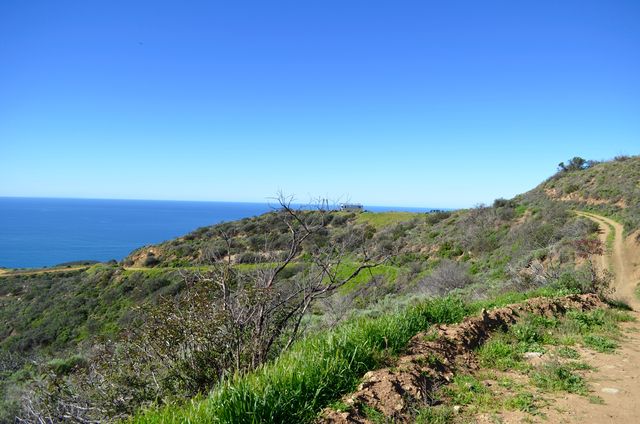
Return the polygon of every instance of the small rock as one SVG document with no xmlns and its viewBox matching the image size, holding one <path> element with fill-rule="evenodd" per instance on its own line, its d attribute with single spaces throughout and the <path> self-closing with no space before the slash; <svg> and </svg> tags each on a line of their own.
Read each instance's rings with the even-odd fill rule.
<svg viewBox="0 0 640 424">
<path fill-rule="evenodd" d="M 541 352 L 528 352 L 524 353 L 524 358 L 527 359 L 532 359 L 539 358 L 544 354 Z"/>
<path fill-rule="evenodd" d="M 453 407 L 453 412 L 457 414 L 460 413 L 462 407 L 460 405 L 456 405 L 454 406 Z"/>
<path fill-rule="evenodd" d="M 606 387 L 601 390 L 603 393 L 612 394 L 617 394 L 619 391 L 619 389 Z"/>
</svg>

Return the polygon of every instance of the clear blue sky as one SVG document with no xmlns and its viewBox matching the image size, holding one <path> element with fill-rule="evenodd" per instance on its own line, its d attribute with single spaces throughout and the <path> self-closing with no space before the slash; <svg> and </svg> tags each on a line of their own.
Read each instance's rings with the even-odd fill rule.
<svg viewBox="0 0 640 424">
<path fill-rule="evenodd" d="M 342 197 L 367 204 L 454 207 L 469 206 L 528 190 L 552 173 L 560 161 L 578 155 L 592 160 L 640 152 L 640 1 L 348 1 L 123 1 L 5 0 L 0 3 L 0 196 L 25 196 L 262 201 L 280 189 L 306 200 L 310 196 Z"/>
</svg>

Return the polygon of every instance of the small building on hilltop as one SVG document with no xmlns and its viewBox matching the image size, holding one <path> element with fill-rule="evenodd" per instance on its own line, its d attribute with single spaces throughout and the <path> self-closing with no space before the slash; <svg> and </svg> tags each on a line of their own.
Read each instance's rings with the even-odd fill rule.
<svg viewBox="0 0 640 424">
<path fill-rule="evenodd" d="M 351 212 L 362 212 L 363 210 L 363 205 L 361 204 L 344 203 L 340 204 L 340 211 Z"/>
</svg>

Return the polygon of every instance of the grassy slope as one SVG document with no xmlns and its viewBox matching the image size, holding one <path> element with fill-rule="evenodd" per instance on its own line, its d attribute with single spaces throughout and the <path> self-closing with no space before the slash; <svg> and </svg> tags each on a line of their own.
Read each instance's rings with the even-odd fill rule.
<svg viewBox="0 0 640 424">
<path fill-rule="evenodd" d="M 560 173 L 549 179 L 533 191 L 540 193 L 545 193 L 549 196 L 556 199 L 562 199 L 575 207 L 605 214 L 621 222 L 628 231 L 640 228 L 640 156 L 635 156 L 617 160 L 600 163 L 586 170 L 572 172 Z"/>
<path fill-rule="evenodd" d="M 346 288 L 343 294 L 364 286 L 375 276 L 382 274 L 387 282 L 398 280 L 407 287 L 416 284 L 444 259 L 452 259 L 467 263 L 478 280 L 496 285 L 508 278 L 504 271 L 507 265 L 519 266 L 534 257 L 544 257 L 550 245 L 547 240 L 560 240 L 559 228 L 567 223 L 567 217 L 545 216 L 550 207 L 548 191 L 555 190 L 558 198 L 568 195 L 575 197 L 562 202 L 565 208 L 596 209 L 625 223 L 628 230 L 640 226 L 640 157 L 633 157 L 626 160 L 601 163 L 587 170 L 558 174 L 533 190 L 518 197 L 509 205 L 485 209 L 481 214 L 476 210 L 430 215 L 400 212 L 351 214 L 335 213 L 327 226 L 326 241 L 331 242 L 347 229 L 356 228 L 372 233 L 374 245 L 395 253 L 393 259 L 381 269 L 364 274 Z M 129 305 L 179 291 L 180 285 L 176 278 L 176 268 L 187 269 L 203 265 L 202 250 L 221 246 L 220 231 L 236 234 L 234 253 L 238 259 L 244 254 L 257 255 L 263 253 L 264 240 L 271 240 L 270 248 L 274 252 L 286 242 L 286 230 L 272 212 L 261 216 L 199 229 L 187 235 L 151 248 L 166 255 L 158 254 L 159 264 L 154 268 L 139 267 L 124 271 L 118 266 L 97 265 L 85 270 L 63 270 L 55 274 L 48 273 L 16 276 L 0 275 L 0 317 L 5 325 L 0 328 L 0 346 L 62 347 L 93 334 L 104 334 L 120 327 Z M 588 205 L 580 199 L 598 199 L 608 203 Z M 250 262 L 238 265 L 246 270 L 259 265 Z M 627 208 L 619 207 L 621 199 Z M 524 216 L 527 225 L 521 225 Z"/>
<path fill-rule="evenodd" d="M 208 398 L 195 401 L 185 406 L 170 406 L 136 417 L 135 422 L 182 422 L 186 420 L 213 422 L 280 422 L 294 417 L 297 422 L 312 421 L 317 411 L 357 384 L 361 374 L 381 364 L 373 359 L 380 354 L 382 340 L 386 346 L 385 353 L 392 354 L 399 352 L 413 334 L 439 319 L 425 316 L 420 311 L 422 307 L 431 308 L 431 303 L 427 303 L 372 321 L 356 321 L 338 330 L 348 329 L 345 344 L 336 350 L 335 345 L 328 349 L 316 339 L 307 340 L 297 345 L 295 349 L 259 370 L 221 385 Z M 613 210 L 616 216 L 625 220 L 632 229 L 636 218 L 623 207 L 636 201 L 636 184 L 633 180 L 621 186 L 619 192 L 608 189 L 609 184 L 615 185 L 622 175 L 635 175 L 634 170 L 638 163 L 635 158 L 622 162 L 601 164 L 591 169 L 563 174 L 552 180 L 554 184 L 587 184 L 588 189 L 575 198 L 562 201 L 583 208 L 594 207 L 588 199 L 592 197 L 607 202 L 595 205 L 599 209 Z M 550 196 L 548 182 L 522 196 L 509 206 L 513 210 L 500 219 L 492 220 L 489 232 L 479 235 L 485 239 L 495 238 L 497 246 L 474 256 L 477 261 L 490 261 L 493 253 L 505 254 L 505 248 L 514 250 L 514 245 L 507 246 L 505 242 L 518 221 L 528 210 L 534 215 L 543 213 Z M 466 230 L 464 223 L 469 214 L 463 211 L 445 219 L 444 228 L 456 228 L 446 232 L 445 240 L 432 223 L 423 224 L 420 217 L 405 216 L 401 223 L 414 223 L 405 229 L 412 232 L 410 240 L 425 238 L 437 241 L 439 256 L 445 256 L 455 251 L 452 256 L 460 259 L 465 253 L 458 252 L 459 244 L 466 243 L 460 233 Z M 357 219 L 380 229 L 390 225 L 383 219 L 365 215 Z M 364 355 L 354 362 L 357 366 L 347 365 L 344 353 Z M 452 315 L 461 316 L 468 312 L 469 308 L 464 306 Z M 333 340 L 334 332 L 323 333 L 321 337 Z M 417 316 L 417 324 L 398 327 L 398 323 L 412 323 Z M 538 227 L 555 224 L 543 219 Z M 563 206 L 565 223 L 569 220 L 566 216 L 568 206 Z M 448 242 L 451 246 L 445 251 L 441 248 Z M 499 206 L 492 211 L 499 214 Z M 404 254 L 415 252 L 405 249 Z M 329 376 L 341 376 L 337 380 Z"/>
<path fill-rule="evenodd" d="M 28 354 L 48 352 L 54 354 L 74 347 L 88 339 L 99 337 L 113 337 L 125 323 L 129 308 L 138 302 L 151 301 L 163 295 L 169 295 L 180 290 L 183 284 L 177 270 L 165 270 L 151 269 L 143 271 L 125 271 L 115 265 L 95 265 L 84 271 L 69 271 L 62 273 L 48 273 L 0 277 L 0 321 L 4 324 L 0 331 L 0 348 Z"/>
<path fill-rule="evenodd" d="M 512 294 L 495 298 L 490 302 L 477 302 L 469 305 L 453 297 L 424 301 L 395 313 L 385 315 L 376 319 L 360 319 L 349 322 L 332 331 L 327 331 L 301 341 L 279 358 L 255 371 L 220 384 L 207 398 L 194 399 L 183 405 L 169 405 L 157 410 L 151 410 L 136 417 L 132 421 L 138 423 L 173 423 L 196 422 L 231 423 L 291 422 L 303 423 L 312 422 L 320 410 L 354 389 L 365 372 L 382 366 L 388 357 L 401 353 L 412 336 L 434 324 L 459 322 L 464 317 L 485 307 L 492 307 L 523 300 L 531 296 L 540 295 L 550 296 L 565 295 L 565 291 L 542 290 L 536 292 Z"/>
<path fill-rule="evenodd" d="M 359 223 L 371 225 L 377 229 L 404 222 L 407 222 L 425 215 L 421 213 L 403 212 L 380 212 L 376 213 L 372 212 L 365 212 L 358 214 L 356 221 Z"/>
<path fill-rule="evenodd" d="M 571 239 L 585 234 L 579 219 L 567 211 L 572 208 L 592 208 L 623 220 L 629 228 L 637 228 L 640 158 L 635 157 L 627 160 L 603 163 L 586 170 L 560 174 L 535 189 L 508 202 L 497 203 L 494 207 L 433 214 L 394 213 L 332 214 L 326 233 L 315 242 L 332 242 L 348 230 L 356 230 L 369 235 L 378 253 L 394 252 L 392 260 L 380 269 L 362 275 L 338 294 L 357 296 L 357 307 L 364 308 L 378 300 L 379 291 L 366 292 L 372 277 L 382 277 L 387 287 L 381 293 L 401 295 L 419 290 L 424 279 L 444 260 L 453 260 L 466 265 L 476 281 L 475 293 L 507 285 L 520 290 L 524 287 L 509 274 L 508 269 L 522 269 L 534 259 L 572 265 Z M 272 212 L 261 216 L 199 229 L 183 237 L 155 246 L 139 249 L 128 258 L 134 269 L 124 269 L 119 265 L 95 265 L 86 270 L 16 276 L 0 276 L 0 345 L 1 349 L 17 352 L 26 358 L 31 355 L 66 356 L 75 353 L 82 344 L 89 345 L 102 337 L 113 337 L 128 323 L 132 306 L 179 292 L 183 286 L 178 270 L 204 266 L 203 252 L 221 248 L 220 230 L 235 235 L 233 257 L 239 261 L 246 253 L 250 259 L 258 256 L 267 262 L 263 264 L 243 263 L 236 266 L 249 270 L 258 266 L 270 266 L 263 255 L 276 254 L 286 243 L 286 230 Z M 552 202 L 548 193 L 550 189 L 566 190 L 583 196 L 560 202 Z M 150 248 L 157 252 L 158 263 L 152 268 L 144 267 L 143 259 Z M 597 197 L 607 203 L 590 206 L 579 199 Z M 616 206 L 623 199 L 628 208 Z M 581 188 L 575 191 L 570 185 L 576 185 Z"/>
<path fill-rule="evenodd" d="M 333 214 L 321 242 L 331 243 L 347 230 L 357 230 L 371 235 L 372 244 L 380 253 L 393 252 L 393 259 L 383 267 L 362 275 L 342 290 L 341 294 L 351 293 L 359 298 L 361 308 L 375 301 L 380 292 L 362 292 L 373 277 L 383 277 L 387 286 L 382 293 L 412 292 L 442 260 L 448 259 L 466 263 L 479 284 L 484 288 L 499 286 L 510 280 L 506 268 L 521 268 L 533 258 L 546 258 L 549 254 L 566 255 L 562 241 L 573 219 L 561 210 L 550 213 L 553 209 L 544 191 L 551 184 L 561 186 L 592 178 L 598 185 L 588 189 L 602 194 L 610 184 L 617 184 L 621 174 L 633 177 L 619 184 L 627 202 L 631 204 L 636 192 L 637 181 L 634 177 L 640 160 L 634 158 L 627 161 L 604 163 L 588 170 L 560 175 L 507 204 L 479 210 L 466 210 L 440 214 L 389 213 Z M 96 265 L 84 271 L 0 277 L 0 317 L 5 325 L 0 330 L 0 345 L 25 352 L 47 350 L 54 354 L 95 336 L 112 336 L 127 322 L 130 306 L 181 290 L 177 268 L 186 269 L 206 265 L 202 258 L 202 251 L 221 247 L 220 231 L 235 234 L 233 256 L 239 261 L 245 253 L 254 256 L 264 254 L 264 246 L 268 245 L 272 253 L 286 244 L 286 229 L 272 212 L 261 216 L 199 229 L 183 237 L 135 252 L 129 259 L 135 258 L 138 253 L 154 249 L 157 253 L 158 264 L 153 268 L 131 262 L 135 269 L 125 270 L 116 265 Z M 269 265 L 248 262 L 237 266 L 244 269 Z"/>
</svg>

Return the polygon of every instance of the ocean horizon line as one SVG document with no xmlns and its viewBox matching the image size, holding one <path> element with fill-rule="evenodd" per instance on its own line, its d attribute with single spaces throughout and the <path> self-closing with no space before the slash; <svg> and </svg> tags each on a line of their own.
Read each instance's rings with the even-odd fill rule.
<svg viewBox="0 0 640 424">
<path fill-rule="evenodd" d="M 271 203 L 266 199 L 262 201 L 240 200 L 207 200 L 169 199 L 153 199 L 96 197 L 63 197 L 41 196 L 12 196 L 0 195 L 0 199 L 44 200 L 60 200 L 83 201 L 119 201 L 142 202 L 164 202 L 187 203 L 206 203 L 229 204 L 264 205 L 276 204 L 277 199 L 273 198 Z M 373 208 L 392 208 L 451 211 L 461 209 L 466 209 L 466 207 L 442 207 L 415 205 L 401 205 L 373 203 L 353 201 L 340 201 L 334 203 L 330 201 L 329 206 L 337 206 L 343 203 L 354 203 Z M 311 202 L 296 201 L 295 198 L 292 204 L 296 206 L 303 206 L 315 204 Z"/>
<path fill-rule="evenodd" d="M 180 237 L 199 228 L 261 215 L 277 208 L 277 202 L 259 202 L 197 201 L 129 199 L 98 199 L 47 197 L 29 197 L 1 196 L 0 201 L 0 267 L 27 268 L 49 266 L 80 260 L 108 261 L 113 259 L 120 260 L 141 246 L 158 243 Z M 395 212 L 426 213 L 436 210 L 452 210 L 441 208 L 365 205 L 364 210 L 374 212 Z M 295 207 L 312 209 L 310 204 L 294 203 Z"/>
</svg>

